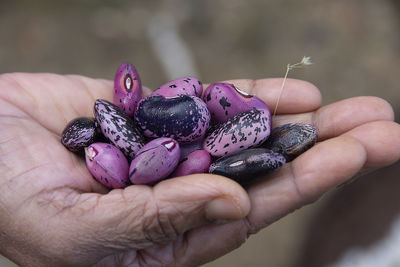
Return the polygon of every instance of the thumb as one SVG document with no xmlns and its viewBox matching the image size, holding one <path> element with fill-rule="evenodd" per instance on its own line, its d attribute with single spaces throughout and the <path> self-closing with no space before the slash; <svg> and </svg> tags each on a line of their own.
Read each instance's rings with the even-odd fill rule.
<svg viewBox="0 0 400 267">
<path fill-rule="evenodd" d="M 109 194 L 99 197 L 94 213 L 87 214 L 86 220 L 90 226 L 90 231 L 94 236 L 97 243 L 108 249 L 124 250 L 129 249 L 142 249 L 156 244 L 160 244 L 177 239 L 180 235 L 189 230 L 206 224 L 227 222 L 244 218 L 250 210 L 250 200 L 245 190 L 237 183 L 229 179 L 216 175 L 200 174 L 166 180 L 153 187 L 138 185 L 134 185 L 121 190 L 112 190 Z"/>
</svg>

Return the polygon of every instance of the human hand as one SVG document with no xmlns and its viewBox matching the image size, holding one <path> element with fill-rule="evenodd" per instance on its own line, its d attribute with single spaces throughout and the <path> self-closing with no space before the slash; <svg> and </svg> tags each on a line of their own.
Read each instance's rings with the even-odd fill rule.
<svg viewBox="0 0 400 267">
<path fill-rule="evenodd" d="M 323 107 L 319 91 L 309 83 L 296 80 L 288 80 L 278 110 L 278 115 L 272 120 L 275 126 L 290 122 L 302 122 L 315 124 L 319 132 L 318 144 L 265 179 L 258 181 L 244 189 L 233 181 L 223 177 L 208 174 L 194 175 L 165 180 L 152 187 L 136 185 L 110 191 L 95 181 L 87 170 L 84 161 L 64 148 L 60 142 L 61 132 L 69 120 L 81 116 L 92 116 L 94 99 L 100 98 L 112 100 L 112 81 L 95 80 L 79 76 L 63 76 L 51 74 L 2 74 L 0 78 L 0 249 L 3 254 L 22 266 L 82 266 L 95 264 L 103 266 L 194 266 L 208 262 L 236 248 L 244 242 L 249 234 L 253 234 L 292 211 L 317 199 L 328 190 L 346 181 L 357 173 L 382 167 L 400 159 L 400 126 L 393 122 L 393 110 L 386 101 L 373 97 L 360 97 L 348 99 Z M 282 80 L 277 78 L 256 81 L 242 80 L 233 81 L 238 87 L 258 96 L 272 107 L 275 103 Z"/>
</svg>

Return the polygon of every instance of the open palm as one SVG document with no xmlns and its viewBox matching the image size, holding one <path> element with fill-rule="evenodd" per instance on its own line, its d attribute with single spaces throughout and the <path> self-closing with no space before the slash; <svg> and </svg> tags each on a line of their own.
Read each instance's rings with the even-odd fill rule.
<svg viewBox="0 0 400 267">
<path fill-rule="evenodd" d="M 64 76 L 52 74 L 17 74 L 0 74 L 0 247 L 2 253 L 19 264 L 33 266 L 51 265 L 58 266 L 83 266 L 87 265 L 116 266 L 195 266 L 212 260 L 234 249 L 243 243 L 247 237 L 292 211 L 319 198 L 325 192 L 360 172 L 378 168 L 397 161 L 400 156 L 400 126 L 393 122 L 393 111 L 387 102 L 375 97 L 361 97 L 344 100 L 321 108 L 320 92 L 309 83 L 289 79 L 278 110 L 278 115 L 273 120 L 274 126 L 290 122 L 314 123 L 319 132 L 319 141 L 317 145 L 266 179 L 257 182 L 244 189 L 235 182 L 223 177 L 208 174 L 194 175 L 166 180 L 153 187 L 135 185 L 110 191 L 95 181 L 87 170 L 84 161 L 64 148 L 60 142 L 60 135 L 67 122 L 74 118 L 82 116 L 92 117 L 94 100 L 100 98 L 112 100 L 112 82 L 104 80 L 96 80 L 78 76 Z M 237 86 L 258 96 L 272 107 L 275 103 L 282 80 L 278 79 L 255 80 L 232 80 Z"/>
</svg>

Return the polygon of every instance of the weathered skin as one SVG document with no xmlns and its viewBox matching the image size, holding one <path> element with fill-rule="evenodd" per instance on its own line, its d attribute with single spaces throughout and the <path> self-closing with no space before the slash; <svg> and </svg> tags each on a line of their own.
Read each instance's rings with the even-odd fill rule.
<svg viewBox="0 0 400 267">
<path fill-rule="evenodd" d="M 254 109 L 243 112 L 214 127 L 212 131 L 205 137 L 203 144 L 203 148 L 215 157 L 219 157 L 234 154 L 243 150 L 261 145 L 268 137 L 270 133 L 271 127 L 270 128 L 271 122 L 270 113 L 265 110 L 259 110 L 254 108 Z"/>
<path fill-rule="evenodd" d="M 270 136 L 267 140 L 262 146 L 265 147 L 281 154 L 285 157 L 287 162 L 291 161 L 298 156 L 310 148 L 316 143 L 317 139 L 317 129 L 313 125 L 309 124 L 286 124 L 279 127 L 273 129 Z"/>
<path fill-rule="evenodd" d="M 255 148 L 239 152 L 239 153 L 220 158 L 210 165 L 209 172 L 227 177 L 228 177 L 242 184 L 245 184 L 255 179 L 262 177 L 279 168 L 286 162 L 284 157 L 280 154 L 264 148 Z"/>
<path fill-rule="evenodd" d="M 197 78 L 189 76 L 171 81 L 164 84 L 161 87 L 154 91 L 151 95 L 160 95 L 166 97 L 172 97 L 183 94 L 184 95 L 190 95 L 194 96 L 201 97 L 203 89 L 203 86 L 201 82 Z"/>
<path fill-rule="evenodd" d="M 161 180 L 169 176 L 175 169 L 179 162 L 180 150 L 178 142 L 171 138 L 164 138 L 155 139 L 146 144 L 142 149 L 138 151 L 136 158 L 132 161 L 129 170 L 129 179 L 134 184 L 152 184 Z"/>
<path fill-rule="evenodd" d="M 209 170 L 210 165 L 212 161 L 211 157 L 207 151 L 203 150 L 197 150 L 187 155 L 188 156 L 181 160 L 178 166 L 171 176 L 172 177 L 176 177 L 200 173 L 207 173 Z"/>
<path fill-rule="evenodd" d="M 105 100 L 97 99 L 94 106 L 94 111 L 95 117 L 101 128 L 102 132 L 105 137 L 125 154 L 129 158 L 134 158 L 135 154 L 144 144 L 144 138 L 134 124 L 134 122 L 122 111 L 116 106 L 109 102 Z"/>
<path fill-rule="evenodd" d="M 257 97 L 249 94 L 243 91 L 236 87 L 232 84 L 228 83 L 214 83 L 207 87 L 204 93 L 203 99 L 205 103 L 206 103 L 211 115 L 212 121 L 216 123 L 221 123 L 234 116 L 247 110 L 250 110 L 254 108 L 268 110 L 266 111 L 271 112 L 267 104 Z"/>
<path fill-rule="evenodd" d="M 205 134 L 210 122 L 210 114 L 204 102 L 196 96 L 182 95 L 167 98 L 162 96 L 157 95 L 155 96 L 150 96 L 141 100 L 138 105 L 135 115 L 135 119 L 137 124 L 141 129 L 145 136 L 153 138 L 164 137 L 170 137 L 181 143 L 189 143 L 201 139 Z"/>
<path fill-rule="evenodd" d="M 130 63 L 122 63 L 119 67 L 115 75 L 114 84 L 114 104 L 122 110 L 129 116 L 133 116 L 136 108 L 137 104 L 142 97 L 142 86 L 140 78 L 138 73 L 135 67 Z"/>
<path fill-rule="evenodd" d="M 69 122 L 65 128 L 62 133 L 61 141 L 64 146 L 73 152 L 78 152 L 83 151 L 84 148 L 88 146 L 95 141 L 96 133 L 96 128 L 94 120 L 90 118 L 80 117 L 82 118 L 77 118 Z"/>
<path fill-rule="evenodd" d="M 129 185 L 129 181 L 128 176 L 129 165 L 127 160 L 121 151 L 116 147 L 110 144 L 104 143 L 94 143 L 85 149 L 86 161 L 87 167 L 95 179 L 102 184 L 110 188 L 123 188 Z"/>
</svg>

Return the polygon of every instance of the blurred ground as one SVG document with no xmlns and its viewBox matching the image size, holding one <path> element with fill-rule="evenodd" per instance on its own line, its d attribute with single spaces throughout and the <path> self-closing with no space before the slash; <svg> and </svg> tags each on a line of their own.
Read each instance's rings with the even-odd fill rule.
<svg viewBox="0 0 400 267">
<path fill-rule="evenodd" d="M 398 117 L 400 109 L 400 87 L 398 79 L 400 67 L 400 6 L 397 1 L 351 0 L 324 1 L 312 0 L 289 1 L 285 0 L 216 0 L 192 1 L 178 0 L 156 1 L 152 0 L 132 1 L 89 0 L 83 1 L 20 1 L 2 0 L 0 8 L 0 73 L 17 71 L 71 73 L 112 79 L 118 65 L 124 61 L 130 61 L 135 64 L 141 75 L 143 83 L 154 89 L 168 80 L 185 74 L 198 76 L 204 83 L 235 78 L 262 78 L 283 76 L 286 64 L 298 62 L 304 55 L 311 56 L 314 63 L 311 67 L 290 73 L 290 77 L 308 80 L 320 88 L 326 104 L 345 98 L 360 95 L 374 95 L 384 98 L 393 105 Z M 385 208 L 385 197 L 390 196 L 389 203 L 400 203 L 400 196 L 396 194 L 384 194 L 388 188 L 399 188 L 398 165 L 369 175 L 360 186 L 358 181 L 346 188 L 333 192 L 316 203 L 293 213 L 250 239 L 244 246 L 228 255 L 205 266 L 324 266 L 339 259 L 346 247 L 370 243 L 380 237 L 379 233 L 366 240 L 358 240 L 356 235 L 347 235 L 367 220 L 365 214 L 378 218 L 359 231 L 359 237 L 374 231 L 384 233 L 390 222 L 398 210 Z M 328 233 L 340 222 L 339 218 L 348 213 L 355 214 L 346 218 L 350 223 L 337 230 L 344 236 L 352 237 L 353 242 L 342 242 L 330 236 L 326 240 L 323 235 Z M 376 187 L 381 188 L 377 200 L 370 204 L 365 197 Z M 338 199 L 349 199 L 339 208 L 333 208 Z M 386 224 L 380 224 L 379 218 L 385 218 Z M 390 177 L 385 180 L 391 182 L 381 182 L 382 177 Z M 352 201 L 356 201 L 358 205 L 347 205 Z"/>
</svg>

